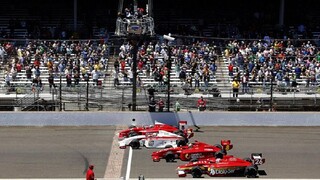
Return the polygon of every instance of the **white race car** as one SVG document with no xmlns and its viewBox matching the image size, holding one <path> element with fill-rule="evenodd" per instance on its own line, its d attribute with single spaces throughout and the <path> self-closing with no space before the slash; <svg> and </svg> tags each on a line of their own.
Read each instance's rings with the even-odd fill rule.
<svg viewBox="0 0 320 180">
<path fill-rule="evenodd" d="M 147 148 L 160 148 L 158 149 L 164 148 L 168 148 L 181 146 L 186 145 L 186 139 L 183 137 L 179 135 L 169 132 L 161 130 L 158 131 L 160 132 L 144 135 L 139 135 L 131 137 L 126 138 L 120 141 L 119 142 L 119 147 L 124 150 L 127 146 L 131 146 L 134 149 L 138 149 L 143 146 Z"/>
</svg>

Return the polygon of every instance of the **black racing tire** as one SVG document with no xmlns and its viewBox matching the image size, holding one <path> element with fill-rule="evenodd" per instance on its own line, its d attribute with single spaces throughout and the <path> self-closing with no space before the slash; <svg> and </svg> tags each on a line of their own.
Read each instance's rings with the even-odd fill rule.
<svg viewBox="0 0 320 180">
<path fill-rule="evenodd" d="M 171 152 L 167 152 L 165 156 L 166 163 L 167 162 L 174 162 L 175 158 L 173 153 Z"/>
<path fill-rule="evenodd" d="M 166 145 L 165 148 L 172 148 L 174 146 L 170 145 Z"/>
<path fill-rule="evenodd" d="M 201 178 L 202 174 L 202 171 L 200 167 L 196 166 L 197 167 L 192 168 L 191 174 L 193 178 Z"/>
<path fill-rule="evenodd" d="M 244 177 L 251 178 L 256 178 L 258 173 L 258 170 L 253 166 L 250 166 L 246 167 L 244 175 L 246 176 Z"/>
<path fill-rule="evenodd" d="M 128 137 L 138 136 L 137 135 L 139 134 L 137 132 L 131 131 L 128 133 Z"/>
<path fill-rule="evenodd" d="M 140 147 L 140 142 L 138 140 L 134 140 L 129 143 L 129 144 L 132 148 L 133 149 L 139 149 Z"/>
</svg>

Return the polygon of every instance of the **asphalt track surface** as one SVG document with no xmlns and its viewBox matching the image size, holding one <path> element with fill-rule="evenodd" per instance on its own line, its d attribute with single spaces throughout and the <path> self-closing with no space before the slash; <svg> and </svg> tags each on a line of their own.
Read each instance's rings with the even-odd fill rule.
<svg viewBox="0 0 320 180">
<path fill-rule="evenodd" d="M 105 177 L 106 168 L 116 127 L 112 126 L 94 127 L 85 127 L 0 127 L 0 138 L 1 142 L 0 147 L 0 179 L 25 178 L 83 178 L 85 170 L 90 163 L 95 164 L 95 174 L 98 179 Z M 268 175 L 259 178 L 284 179 L 320 179 L 320 127 L 213 127 L 201 127 L 201 132 L 196 132 L 194 139 L 213 144 L 219 143 L 221 139 L 230 139 L 235 147 L 228 153 L 240 157 L 249 157 L 251 152 L 261 152 L 266 159 L 266 163 L 259 168 L 266 171 Z M 167 163 L 163 160 L 157 163 L 152 161 L 150 156 L 153 150 L 143 148 L 138 150 L 133 150 L 130 179 L 138 179 L 139 174 L 143 174 L 146 179 L 153 178 L 177 178 L 175 169 L 179 165 L 185 163 L 180 161 L 173 163 Z M 127 169 L 128 149 L 125 152 L 120 176 L 124 177 Z"/>
</svg>

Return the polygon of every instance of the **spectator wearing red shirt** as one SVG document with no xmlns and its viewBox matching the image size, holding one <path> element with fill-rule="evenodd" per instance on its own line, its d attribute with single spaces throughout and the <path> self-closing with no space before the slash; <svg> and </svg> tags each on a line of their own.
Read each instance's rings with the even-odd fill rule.
<svg viewBox="0 0 320 180">
<path fill-rule="evenodd" d="M 21 72 L 22 70 L 22 66 L 19 62 L 16 64 L 16 68 L 17 72 Z"/>
<path fill-rule="evenodd" d="M 163 110 L 165 105 L 163 100 L 162 99 L 161 97 L 158 102 L 158 110 L 159 112 L 163 112 Z"/>
<path fill-rule="evenodd" d="M 138 65 L 138 69 L 140 73 L 141 71 L 142 73 L 143 69 L 144 64 L 142 60 L 139 60 Z"/>
<path fill-rule="evenodd" d="M 122 60 L 120 64 L 121 66 L 121 72 L 124 72 L 125 70 L 126 64 L 125 60 Z"/>
<path fill-rule="evenodd" d="M 206 102 L 203 98 L 203 96 L 201 96 L 199 100 L 198 98 L 197 105 L 199 111 L 204 111 L 206 108 Z"/>
<path fill-rule="evenodd" d="M 94 169 L 94 165 L 90 165 L 87 171 L 86 176 L 86 180 L 95 180 L 95 177 L 93 169 Z"/>
<path fill-rule="evenodd" d="M 37 57 L 34 61 L 34 65 L 35 67 L 39 67 L 40 65 L 40 60 L 38 58 L 40 57 Z"/>
<path fill-rule="evenodd" d="M 228 66 L 229 74 L 229 76 L 233 77 L 233 66 L 231 62 Z"/>
</svg>

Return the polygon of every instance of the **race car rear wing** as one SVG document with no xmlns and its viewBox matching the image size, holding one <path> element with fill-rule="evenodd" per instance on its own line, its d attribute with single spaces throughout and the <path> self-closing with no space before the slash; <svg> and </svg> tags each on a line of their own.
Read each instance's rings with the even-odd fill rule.
<svg viewBox="0 0 320 180">
<path fill-rule="evenodd" d="M 256 165 L 261 165 L 265 163 L 265 158 L 262 158 L 262 153 L 252 153 L 251 156 L 252 161 L 253 159 L 253 164 Z"/>
</svg>

